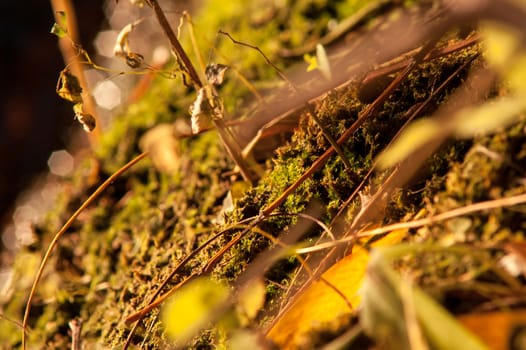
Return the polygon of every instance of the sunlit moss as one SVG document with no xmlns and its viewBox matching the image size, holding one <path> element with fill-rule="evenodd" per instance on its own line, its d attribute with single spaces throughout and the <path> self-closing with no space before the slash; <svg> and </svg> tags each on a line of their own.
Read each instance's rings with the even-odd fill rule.
<svg viewBox="0 0 526 350">
<path fill-rule="evenodd" d="M 32 341 L 51 338 L 59 333 L 50 347 L 59 347 L 68 341 L 66 324 L 70 317 L 79 316 L 84 319 L 84 339 L 86 346 L 121 347 L 129 329 L 122 319 L 144 305 L 155 289 L 184 256 L 208 239 L 219 228 L 214 224 L 230 185 L 226 172 L 234 168 L 215 132 L 210 132 L 180 142 L 182 159 L 179 171 L 172 174 L 162 174 L 148 161 L 144 161 L 115 182 L 70 231 L 77 239 L 67 244 L 74 256 L 70 262 L 85 276 L 79 289 L 83 299 L 73 298 L 74 309 L 66 290 L 62 290 L 60 302 L 36 306 L 31 323 L 36 325 Z M 293 61 L 279 59 L 280 49 L 297 48 L 324 35 L 332 19 L 340 20 L 362 6 L 366 1 L 297 1 L 290 7 L 286 1 L 265 1 L 266 6 L 252 2 L 228 2 L 208 0 L 193 18 L 197 39 L 206 57 L 213 46 L 212 59 L 231 65 L 251 79 L 259 81 L 275 79 L 276 73 L 255 50 L 234 44 L 224 36 L 215 37 L 218 28 L 231 33 L 236 39 L 258 46 L 282 69 Z M 476 52 L 476 47 L 424 64 L 396 91 L 372 119 L 368 121 L 342 147 L 352 169 L 347 169 L 337 154 L 333 155 L 322 169 L 314 173 L 293 192 L 278 209 L 281 214 L 301 213 L 312 200 L 321 203 L 325 210 L 322 220 L 328 224 L 371 167 L 376 156 L 386 145 L 405 121 L 407 109 L 428 97 L 433 88 Z M 436 210 L 486 198 L 494 189 L 497 179 L 504 175 L 504 161 L 498 163 L 476 152 L 470 152 L 462 164 L 466 145 L 455 144 L 432 160 L 430 165 L 434 178 L 417 179 L 414 192 L 397 191 L 387 211 L 385 222 L 397 220 L 408 212 L 412 212 L 436 195 Z M 158 76 L 144 98 L 133 104 L 116 119 L 96 149 L 97 160 L 101 165 L 101 177 L 106 177 L 139 153 L 138 140 L 145 131 L 160 122 L 171 122 L 178 118 L 188 118 L 187 109 L 193 98 L 192 91 L 182 86 L 181 81 Z M 237 202 L 237 207 L 227 215 L 226 225 L 256 216 L 298 179 L 330 145 L 318 126 L 307 115 L 303 115 L 293 137 L 279 148 L 268 164 L 266 176 Z M 316 107 L 317 116 L 330 134 L 337 138 L 357 119 L 364 106 L 356 97 L 356 87 L 330 92 Z M 250 262 L 272 244 L 254 229 L 225 255 L 213 271 L 214 278 L 234 281 Z M 57 206 L 58 213 L 45 227 L 46 240 L 93 189 L 94 183 L 86 184 L 87 172 L 84 166 L 74 180 L 78 192 Z M 278 308 L 277 298 L 289 283 L 290 273 L 298 267 L 297 258 L 291 257 L 281 261 L 267 272 L 268 307 Z M 520 164 L 526 156 L 522 127 L 513 128 L 511 136 L 500 135 L 483 141 L 491 144 L 491 149 L 503 153 L 514 152 L 513 162 Z M 133 341 L 138 344 L 145 338 L 151 347 L 161 348 L 165 341 L 162 328 L 155 311 L 144 320 Z M 196 256 L 173 282 L 182 275 L 197 271 L 239 231 L 232 229 Z M 230 114 L 248 98 L 248 93 L 230 72 L 229 80 L 220 92 Z M 281 215 L 266 220 L 258 228 L 276 237 L 297 220 L 293 216 Z M 499 219 L 492 219 L 477 229 L 488 237 L 506 236 Z M 208 347 L 216 340 L 213 332 L 208 332 L 193 343 Z M 9 306 L 9 315 L 21 314 L 23 294 Z M 47 292 L 64 287 L 60 280 L 56 285 L 40 285 Z M 316 227 L 304 235 L 312 242 L 320 231 Z M 450 88 L 436 100 L 441 103 L 451 93 Z M 383 178 L 379 175 L 371 183 L 378 188 Z M 443 177 L 453 161 L 459 161 L 452 168 L 444 182 Z M 350 203 L 359 211 L 361 204 L 359 198 Z M 184 47 L 188 47 L 188 30 L 183 35 Z M 451 86 L 458 86 L 462 79 L 461 75 Z M 54 272 L 59 279 L 66 279 L 66 275 Z M 499 195 L 511 189 L 502 186 Z M 45 327 L 50 320 L 56 323 Z"/>
</svg>

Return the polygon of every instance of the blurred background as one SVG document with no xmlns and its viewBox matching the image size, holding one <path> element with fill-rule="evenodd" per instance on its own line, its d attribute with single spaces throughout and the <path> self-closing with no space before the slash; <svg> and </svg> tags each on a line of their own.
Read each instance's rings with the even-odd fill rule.
<svg viewBox="0 0 526 350">
<path fill-rule="evenodd" d="M 29 0 L 24 2 L 4 1 L 0 4 L 0 74 L 2 82 L 0 100 L 0 283 L 2 279 L 2 267 L 8 266 L 15 251 L 35 240 L 32 225 L 40 220 L 53 206 L 58 194 L 64 190 L 58 179 L 70 175 L 75 167 L 75 154 L 89 147 L 88 137 L 74 117 L 71 102 L 61 99 L 56 93 L 57 80 L 65 65 L 59 45 L 59 39 L 49 32 L 55 21 L 54 13 L 50 1 Z M 103 130 L 126 104 L 128 99 L 141 75 L 120 73 L 130 71 L 123 58 L 115 58 L 114 49 L 119 32 L 132 22 L 136 27 L 129 36 L 131 48 L 142 55 L 148 64 L 163 64 L 170 55 L 165 38 L 148 8 L 137 6 L 133 0 L 52 0 L 58 8 L 64 8 L 64 1 L 70 1 L 75 9 L 80 44 L 96 64 L 110 70 L 106 72 L 84 64 L 84 75 L 96 105 L 99 130 Z M 168 20 L 178 24 L 180 12 L 174 7 L 177 3 L 171 0 L 159 1 L 168 11 Z"/>
<path fill-rule="evenodd" d="M 59 98 L 55 93 L 55 89 L 59 72 L 64 68 L 64 62 L 58 47 L 58 39 L 49 32 L 54 22 L 53 12 L 49 2 L 40 0 L 21 1 L 2 1 L 0 5 L 0 46 L 1 50 L 0 61 L 1 90 L 0 97 L 0 226 L 2 230 L 12 221 L 15 214 L 17 198 L 24 189 L 30 187 L 39 175 L 48 172 L 48 161 L 53 151 L 72 148 L 72 135 L 81 143 L 86 137 L 79 126 L 73 119 L 73 114 L 70 103 Z M 104 21 L 102 1 L 83 0 L 74 2 L 79 16 L 78 24 L 82 42 L 88 51 L 92 51 L 91 43 Z M 8 243 L 3 235 L 2 243 L 4 247 Z"/>
</svg>

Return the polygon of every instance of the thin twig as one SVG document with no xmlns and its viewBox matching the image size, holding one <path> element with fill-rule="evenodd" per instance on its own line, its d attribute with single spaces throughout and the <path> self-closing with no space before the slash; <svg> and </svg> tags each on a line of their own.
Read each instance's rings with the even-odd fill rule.
<svg viewBox="0 0 526 350">
<path fill-rule="evenodd" d="M 68 322 L 71 332 L 71 350 L 81 350 L 82 348 L 81 338 L 82 320 L 80 319 L 74 319 Z"/>
<path fill-rule="evenodd" d="M 296 87 L 287 77 L 283 72 L 281 69 L 280 69 L 273 63 L 271 61 L 266 55 L 259 47 L 246 43 L 239 41 L 235 39 L 228 33 L 221 30 L 219 30 L 218 33 L 226 36 L 235 44 L 243 46 L 248 47 L 257 51 L 260 53 L 268 65 L 270 65 L 295 93 L 299 93 Z"/>
<path fill-rule="evenodd" d="M 381 227 L 374 229 L 362 231 L 356 235 L 350 236 L 334 241 L 318 244 L 314 246 L 296 249 L 296 254 L 304 254 L 322 250 L 351 242 L 364 237 L 370 237 L 379 235 L 398 230 L 407 229 L 411 229 L 433 224 L 437 222 L 443 221 L 481 211 L 513 206 L 520 204 L 526 203 L 526 194 L 519 195 L 481 202 L 444 212 L 440 214 L 417 220 L 406 222 L 398 223 Z"/>
<path fill-rule="evenodd" d="M 174 32 L 169 23 L 162 9 L 156 0 L 145 0 L 152 8 L 159 23 L 163 31 L 167 37 L 174 52 L 188 74 L 192 82 L 194 89 L 198 91 L 205 88 L 205 86 L 199 77 L 196 70 Z M 227 151 L 238 167 L 244 179 L 252 183 L 257 179 L 246 165 L 242 155 L 242 151 L 236 138 L 225 124 L 223 119 L 223 115 L 213 115 L 211 118 Z M 206 102 L 211 111 L 218 111 L 218 108 L 214 108 L 219 101 L 215 98 L 217 93 L 212 85 L 208 87 L 211 89 L 206 89 Z M 193 36 L 193 29 L 191 33 Z"/>
<path fill-rule="evenodd" d="M 74 76 L 76 76 L 82 89 L 83 107 L 85 112 L 93 117 L 97 125 L 100 125 L 95 102 L 84 74 L 83 62 L 79 56 L 77 47 L 80 40 L 74 6 L 71 0 L 50 0 L 55 16 L 56 22 L 60 24 L 62 20 L 59 15 L 61 11 L 66 13 L 67 29 L 68 36 L 59 39 L 59 46 L 65 63 L 70 69 Z M 93 146 L 100 139 L 101 133 L 100 127 L 96 127 L 93 131 L 88 134 L 89 141 Z"/>
<path fill-rule="evenodd" d="M 156 0 L 146 0 L 149 5 L 151 6 L 154 11 L 156 17 L 163 31 L 167 37 L 172 48 L 177 57 L 182 63 L 183 66 L 186 70 L 189 75 L 196 90 L 203 87 L 203 84 L 200 79 L 194 67 L 180 43 L 170 25 L 163 11 Z"/>
<path fill-rule="evenodd" d="M 27 301 L 22 324 L 23 328 L 22 339 L 22 349 L 25 349 L 26 343 L 26 332 L 32 303 L 36 290 L 38 284 L 43 274 L 44 268 L 48 261 L 54 248 L 58 242 L 58 241 L 81 213 L 85 209 L 112 183 L 121 175 L 130 168 L 148 155 L 146 152 L 137 156 L 114 173 L 95 190 L 90 196 L 67 221 L 60 230 L 56 233 L 48 247 L 40 265 L 32 285 L 30 293 Z"/>
</svg>

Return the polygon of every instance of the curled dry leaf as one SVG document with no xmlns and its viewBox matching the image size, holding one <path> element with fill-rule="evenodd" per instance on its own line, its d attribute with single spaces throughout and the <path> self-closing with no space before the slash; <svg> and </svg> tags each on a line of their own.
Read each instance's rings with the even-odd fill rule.
<svg viewBox="0 0 526 350">
<path fill-rule="evenodd" d="M 208 82 L 213 85 L 218 86 L 222 84 L 223 83 L 225 74 L 229 67 L 225 65 L 216 63 L 210 63 L 206 68 L 205 74 Z"/>
<path fill-rule="evenodd" d="M 197 134 L 204 130 L 212 127 L 213 125 L 211 119 L 212 111 L 208 102 L 207 98 L 206 87 L 205 87 L 198 90 L 196 99 L 189 108 L 189 112 L 191 116 L 192 133 Z"/>
<path fill-rule="evenodd" d="M 60 72 L 59 79 L 57 83 L 56 91 L 59 96 L 64 99 L 74 103 L 78 103 L 82 102 L 82 89 L 79 82 L 78 78 L 72 74 L 67 67 Z"/>
<path fill-rule="evenodd" d="M 120 31 L 117 37 L 115 46 L 113 51 L 115 56 L 124 58 L 127 65 L 131 68 L 136 68 L 140 67 L 144 60 L 144 58 L 141 54 L 133 52 L 132 51 L 129 44 L 129 35 L 132 31 L 138 22 L 134 22 L 127 25 Z"/>
<path fill-rule="evenodd" d="M 90 132 L 94 130 L 96 126 L 96 121 L 94 117 L 90 114 L 84 112 L 83 109 L 83 105 L 82 103 L 78 103 L 73 106 L 73 108 L 75 115 L 75 119 L 77 119 L 82 126 L 83 128 L 86 132 Z"/>
</svg>

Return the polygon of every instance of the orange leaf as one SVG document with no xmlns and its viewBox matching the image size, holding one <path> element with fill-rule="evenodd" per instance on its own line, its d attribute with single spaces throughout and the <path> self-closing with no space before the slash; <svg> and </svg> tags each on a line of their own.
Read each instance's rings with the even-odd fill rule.
<svg viewBox="0 0 526 350">
<path fill-rule="evenodd" d="M 356 309 L 360 302 L 360 296 L 358 292 L 361 287 L 369 259 L 369 251 L 357 245 L 353 249 L 352 253 L 335 264 L 322 275 L 323 279 L 327 281 L 339 291 L 338 293 L 323 281 L 319 280 L 314 282 L 300 295 L 296 299 L 293 304 L 277 321 L 267 333 L 267 337 L 279 345 L 280 349 L 295 349 L 313 327 L 335 319 L 345 314 L 350 314 Z M 372 244 L 373 247 L 391 245 L 399 243 L 408 230 L 391 231 L 391 233 Z M 350 308 L 347 301 L 350 303 Z"/>
<path fill-rule="evenodd" d="M 476 335 L 490 348 L 495 350 L 520 349 L 524 344 L 524 326 L 526 323 L 526 309 L 519 309 L 521 310 L 481 313 L 475 313 L 459 316 L 458 319 L 464 326 Z"/>
</svg>

